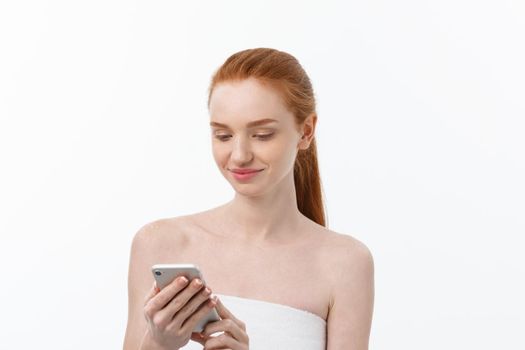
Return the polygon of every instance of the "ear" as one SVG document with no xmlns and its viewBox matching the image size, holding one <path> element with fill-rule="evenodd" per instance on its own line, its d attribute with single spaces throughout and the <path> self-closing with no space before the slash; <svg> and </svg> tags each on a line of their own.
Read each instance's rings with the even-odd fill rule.
<svg viewBox="0 0 525 350">
<path fill-rule="evenodd" d="M 315 129 L 317 121 L 317 117 L 316 113 L 312 113 L 307 117 L 303 123 L 301 128 L 302 132 L 302 135 L 300 141 L 298 145 L 298 148 L 304 150 L 308 149 L 312 140 L 315 135 Z"/>
</svg>

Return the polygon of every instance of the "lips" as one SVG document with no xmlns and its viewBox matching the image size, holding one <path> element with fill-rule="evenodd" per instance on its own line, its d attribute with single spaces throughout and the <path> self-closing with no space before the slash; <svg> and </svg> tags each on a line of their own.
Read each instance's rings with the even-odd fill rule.
<svg viewBox="0 0 525 350">
<path fill-rule="evenodd" d="M 238 174 L 248 174 L 257 172 L 262 170 L 264 169 L 233 169 L 232 172 Z"/>
</svg>

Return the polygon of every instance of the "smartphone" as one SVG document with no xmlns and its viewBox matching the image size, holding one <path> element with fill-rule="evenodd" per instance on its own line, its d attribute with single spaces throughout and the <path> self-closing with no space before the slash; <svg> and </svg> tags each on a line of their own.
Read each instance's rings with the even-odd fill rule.
<svg viewBox="0 0 525 350">
<path fill-rule="evenodd" d="M 162 289 L 176 278 L 182 275 L 186 277 L 190 281 L 194 278 L 200 278 L 205 286 L 206 284 L 203 275 L 197 265 L 191 264 L 154 264 L 151 269 L 158 288 Z M 214 307 L 210 312 L 201 319 L 194 328 L 193 332 L 202 332 L 205 326 L 208 322 L 219 321 L 220 317 Z"/>
</svg>

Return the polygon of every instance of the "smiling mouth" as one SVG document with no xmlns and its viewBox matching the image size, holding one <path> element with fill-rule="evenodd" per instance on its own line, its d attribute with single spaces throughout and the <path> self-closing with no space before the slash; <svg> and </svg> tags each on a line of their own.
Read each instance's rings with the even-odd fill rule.
<svg viewBox="0 0 525 350">
<path fill-rule="evenodd" d="M 228 169 L 233 173 L 236 174 L 249 174 L 257 172 L 264 170 L 264 169 L 255 170 L 243 171 L 237 171 Z"/>
</svg>

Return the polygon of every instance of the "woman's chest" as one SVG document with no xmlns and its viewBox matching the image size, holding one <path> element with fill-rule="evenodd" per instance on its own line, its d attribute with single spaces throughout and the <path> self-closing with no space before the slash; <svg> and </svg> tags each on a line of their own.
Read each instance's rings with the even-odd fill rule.
<svg viewBox="0 0 525 350">
<path fill-rule="evenodd" d="M 258 251 L 242 251 L 242 248 L 227 250 L 223 249 L 218 251 L 211 247 L 204 248 L 200 247 L 199 251 L 187 256 L 187 261 L 198 265 L 202 272 L 205 280 L 214 293 L 260 300 L 289 306 L 314 313 L 326 320 L 328 312 L 330 295 L 326 277 L 321 267 L 308 257 L 308 253 L 298 254 L 293 252 L 278 254 L 270 254 Z"/>
<path fill-rule="evenodd" d="M 265 247 L 245 245 L 223 239 L 219 240 L 214 237 L 203 236 L 202 232 L 193 232 L 187 228 L 185 233 L 189 238 L 184 245 L 184 249 L 174 249 L 171 258 L 167 255 L 163 260 L 173 263 L 189 263 L 196 264 L 200 269 L 207 284 L 211 289 L 213 293 L 228 295 L 286 305 L 313 313 L 326 320 L 329 310 L 330 292 L 329 279 L 326 273 L 327 267 L 323 266 L 319 245 L 304 243 L 296 246 L 290 245 L 275 247 Z"/>
</svg>

